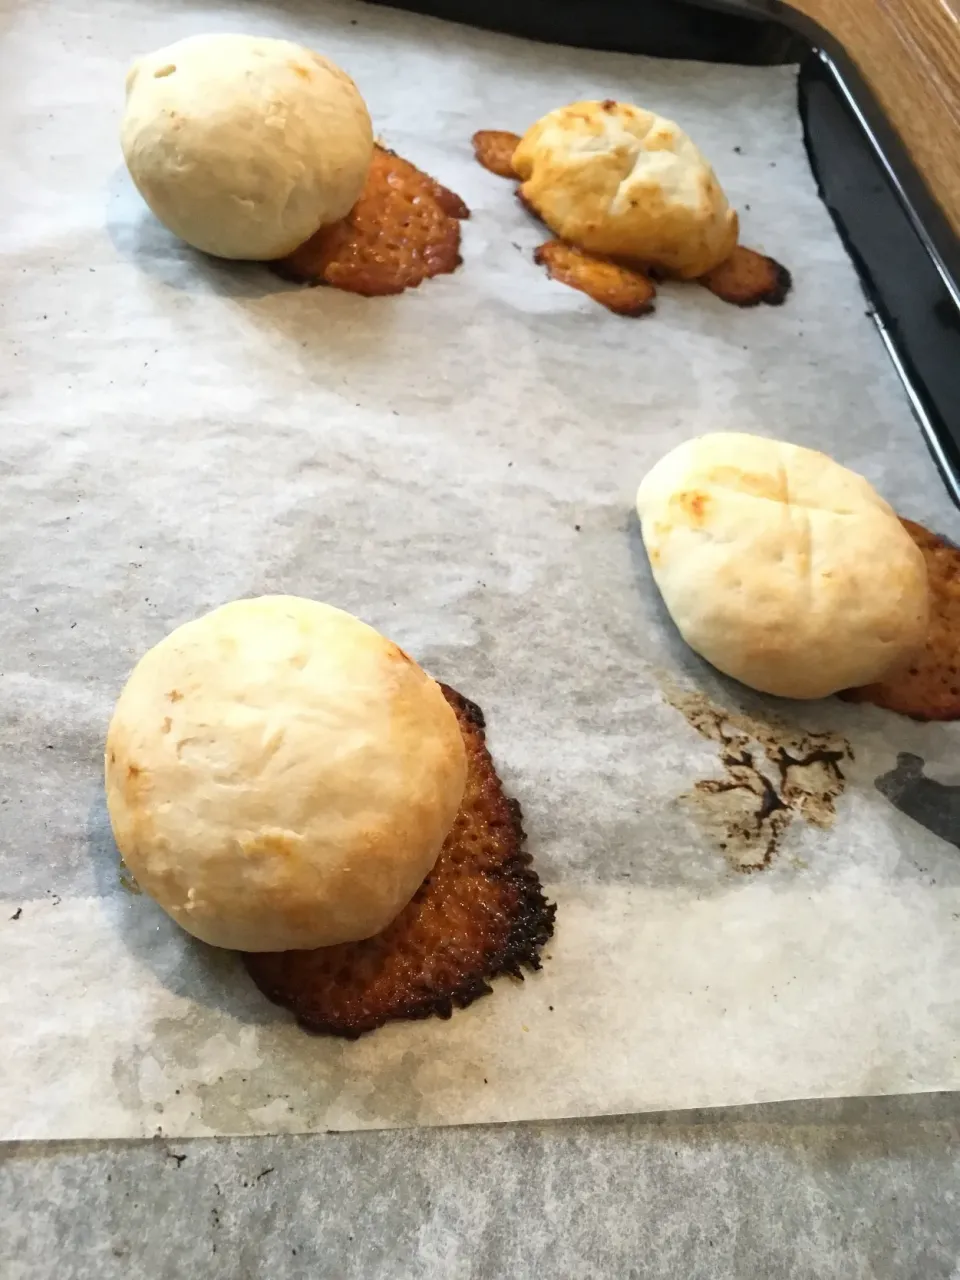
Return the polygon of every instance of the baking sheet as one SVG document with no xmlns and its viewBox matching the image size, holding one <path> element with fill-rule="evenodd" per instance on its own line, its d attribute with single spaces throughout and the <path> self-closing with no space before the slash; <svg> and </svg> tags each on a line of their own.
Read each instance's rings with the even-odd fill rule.
<svg viewBox="0 0 960 1280">
<path fill-rule="evenodd" d="M 824 448 L 868 476 L 903 513 L 950 534 L 960 530 L 804 160 L 792 69 L 708 67 L 542 47 L 358 4 L 256 5 L 211 9 L 172 0 L 115 0 L 97 5 L 0 3 L 0 94 L 6 141 L 0 160 L 3 352 L 0 674 L 0 1137 L 46 1138 L 270 1132 L 492 1121 L 956 1087 L 960 1082 L 960 821 L 953 823 L 958 727 L 920 724 L 837 702 L 778 706 L 718 678 L 679 644 L 648 577 L 632 503 L 638 479 L 666 448 L 705 429 L 753 430 Z M 251 986 L 235 957 L 195 944 L 121 882 L 102 797 L 101 747 L 112 704 L 133 662 L 172 627 L 232 597 L 279 590 L 315 596 L 360 614 L 485 708 L 502 777 L 523 804 L 532 853 L 560 911 L 543 972 L 443 1021 L 393 1026 L 353 1044 L 304 1036 Z M 384 140 L 461 194 L 471 207 L 461 271 L 399 298 L 374 301 L 286 287 L 259 268 L 218 265 L 183 249 L 150 219 L 123 172 L 116 141 L 125 65 L 134 55 L 193 32 L 219 28 L 300 38 L 344 64 L 361 86 Z M 797 289 L 784 309 L 738 312 L 694 287 L 664 285 L 655 317 L 626 322 L 545 278 L 529 259 L 540 234 L 501 181 L 474 165 L 468 139 L 480 127 L 522 128 L 545 110 L 583 95 L 631 98 L 679 120 L 705 149 L 742 216 L 744 240 L 792 266 Z M 753 772 L 734 789 L 738 811 L 710 808 L 728 742 L 747 746 Z M 786 814 L 777 832 L 751 835 L 752 795 L 776 776 Z M 812 742 L 833 760 L 777 774 L 777 760 Z"/>
</svg>

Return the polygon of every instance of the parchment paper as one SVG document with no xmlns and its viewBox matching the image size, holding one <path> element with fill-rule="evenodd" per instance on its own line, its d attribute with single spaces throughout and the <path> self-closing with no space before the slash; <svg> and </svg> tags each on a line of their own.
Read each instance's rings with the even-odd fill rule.
<svg viewBox="0 0 960 1280">
<path fill-rule="evenodd" d="M 837 702 L 777 706 L 719 679 L 680 644 L 652 588 L 632 507 L 638 479 L 669 446 L 706 429 L 744 429 L 821 447 L 869 476 L 903 513 L 950 534 L 960 531 L 804 159 L 791 70 L 702 67 L 542 47 L 354 4 L 248 5 L 212 10 L 174 0 L 112 0 L 96 5 L 4 1 L 0 49 L 3 375 L 0 653 L 0 870 L 0 1135 L 10 1138 L 212 1134 L 491 1121 L 847 1094 L 944 1089 L 960 1085 L 960 825 L 952 824 L 958 726 L 923 725 Z M 306 1037 L 252 987 L 235 957 L 193 944 L 148 901 L 123 889 L 102 801 L 101 746 L 114 699 L 136 658 L 175 625 L 233 597 L 273 591 L 309 594 L 359 613 L 484 707 L 505 784 L 523 803 L 531 850 L 560 912 L 544 971 L 440 1022 L 392 1026 L 354 1044 Z M 300 38 L 342 62 L 358 80 L 385 140 L 460 193 L 471 207 L 461 271 L 399 298 L 376 301 L 283 286 L 260 268 L 217 265 L 185 250 L 152 221 L 121 169 L 117 140 L 125 64 L 138 52 L 208 29 L 248 30 Z M 544 111 L 579 96 L 627 97 L 681 120 L 705 150 L 742 215 L 745 240 L 791 265 L 797 289 L 783 310 L 735 311 L 695 287 L 663 286 L 656 316 L 627 322 L 547 279 L 529 258 L 542 234 L 515 204 L 510 186 L 474 165 L 468 140 L 477 127 L 523 128 Z M 723 779 L 723 734 L 749 737 L 760 775 L 776 761 L 762 741 L 840 743 L 835 795 L 812 796 L 825 778 L 791 783 L 788 821 L 761 871 L 738 873 L 704 809 L 710 779 Z"/>
</svg>

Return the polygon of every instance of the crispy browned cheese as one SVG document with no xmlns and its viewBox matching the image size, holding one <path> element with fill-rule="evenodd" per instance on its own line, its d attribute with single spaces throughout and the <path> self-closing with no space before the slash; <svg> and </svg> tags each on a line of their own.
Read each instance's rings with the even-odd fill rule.
<svg viewBox="0 0 960 1280">
<path fill-rule="evenodd" d="M 618 315 L 635 316 L 651 312 L 656 292 L 654 282 L 659 273 L 645 270 L 640 264 L 619 261 L 596 255 L 560 240 L 551 240 L 535 251 L 535 260 L 546 267 L 551 277 L 583 292 Z M 782 305 L 792 288 L 792 278 L 788 269 L 773 259 L 739 245 L 727 260 L 702 277 L 699 282 L 718 297 L 737 306 Z M 514 133 L 496 130 L 480 130 L 472 136 L 475 157 L 483 167 L 502 177 L 520 179 L 513 166 L 513 155 L 522 138 Z M 518 187 L 516 197 L 531 216 L 541 221 L 538 210 Z"/>
<path fill-rule="evenodd" d="M 450 1018 L 454 1006 L 462 1008 L 491 991 L 490 980 L 503 972 L 522 979 L 522 966 L 540 969 L 540 951 L 553 932 L 556 907 L 547 903 L 524 846 L 520 805 L 505 796 L 486 746 L 482 711 L 450 688 L 440 686 L 457 715 L 467 750 L 468 767 L 465 793 L 456 822 L 433 869 L 409 905 L 385 931 L 372 939 L 309 951 L 244 954 L 245 963 L 256 984 L 271 1000 L 290 1009 L 305 1030 L 353 1039 L 394 1019 Z"/>
<path fill-rule="evenodd" d="M 540 246 L 534 252 L 534 260 L 545 267 L 551 278 L 582 292 L 613 312 L 625 316 L 640 316 L 653 310 L 656 290 L 651 278 L 638 269 L 619 264 L 609 259 L 592 254 L 559 240 L 551 240 Z"/>
<path fill-rule="evenodd" d="M 775 306 L 782 305 L 793 286 L 789 270 L 771 258 L 742 246 L 738 246 L 728 259 L 700 278 L 699 282 L 720 299 L 741 307 L 752 307 L 762 303 Z"/>
<path fill-rule="evenodd" d="M 929 632 L 925 647 L 910 665 L 881 682 L 844 692 L 841 696 L 849 701 L 868 702 L 919 720 L 951 720 L 960 718 L 960 548 L 908 519 L 903 524 L 923 553 L 927 566 L 931 611 Z"/>
<path fill-rule="evenodd" d="M 469 209 L 459 197 L 391 151 L 377 145 L 363 192 L 351 212 L 341 221 L 323 229 L 289 255 L 268 265 L 283 278 L 307 285 L 327 285 L 366 296 L 396 294 L 419 285 L 424 279 L 454 271 L 460 264 L 460 220 L 469 218 Z"/>
<path fill-rule="evenodd" d="M 519 176 L 513 167 L 512 157 L 521 140 L 519 135 L 510 132 L 497 130 L 480 130 L 473 135 L 472 141 L 476 160 L 486 169 L 500 177 L 517 179 Z"/>
</svg>

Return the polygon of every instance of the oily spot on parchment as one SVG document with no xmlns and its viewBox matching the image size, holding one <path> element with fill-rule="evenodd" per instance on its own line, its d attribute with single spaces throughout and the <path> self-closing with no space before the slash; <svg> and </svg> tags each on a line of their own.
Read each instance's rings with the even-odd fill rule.
<svg viewBox="0 0 960 1280">
<path fill-rule="evenodd" d="M 790 825 L 798 819 L 824 830 L 833 825 L 837 802 L 847 783 L 842 765 L 854 759 L 851 744 L 839 734 L 806 732 L 774 721 L 765 721 L 715 705 L 703 692 L 664 688 L 664 699 L 682 714 L 701 736 L 718 744 L 723 776 L 701 779 L 679 799 L 693 809 L 700 825 L 734 870 L 750 873 L 771 866 Z"/>
<path fill-rule="evenodd" d="M 335 1126 L 349 1128 L 418 1124 L 424 1095 L 419 1083 L 424 1060 L 403 1044 L 381 1045 L 378 1054 L 358 1058 L 357 1045 L 337 1039 L 306 1036 L 292 1023 L 278 1020 L 262 1027 L 230 1021 L 211 1035 L 207 1013 L 200 1007 L 186 1008 L 181 1016 L 156 1018 L 138 1054 L 115 1059 L 111 1076 L 121 1104 L 132 1113 L 150 1118 L 151 1133 L 159 1136 L 207 1128 L 212 1134 L 252 1134 L 266 1132 L 307 1132 Z M 246 976 L 237 965 L 236 979 L 246 984 Z M 465 1082 L 474 1088 L 478 1082 L 468 1078 Z"/>
<path fill-rule="evenodd" d="M 204 1011 L 191 1007 L 180 1017 L 159 1017 L 149 1026 L 149 1038 L 143 1041 L 137 1054 L 116 1058 L 110 1073 L 121 1104 L 132 1114 L 152 1118 L 153 1130 L 156 1134 L 178 1133 L 187 1117 L 194 1117 L 214 1133 L 251 1131 L 244 1087 L 261 1064 L 256 1027 L 230 1027 L 227 1032 L 204 1033 Z"/>
</svg>

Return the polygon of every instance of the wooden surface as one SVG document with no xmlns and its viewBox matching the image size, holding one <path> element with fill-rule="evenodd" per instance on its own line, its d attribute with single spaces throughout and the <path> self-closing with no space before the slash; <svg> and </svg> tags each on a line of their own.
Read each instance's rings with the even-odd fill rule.
<svg viewBox="0 0 960 1280">
<path fill-rule="evenodd" d="M 960 0 L 785 0 L 791 6 L 834 34 L 860 69 L 890 121 L 906 145 L 916 165 L 956 231 L 960 235 Z"/>
</svg>

